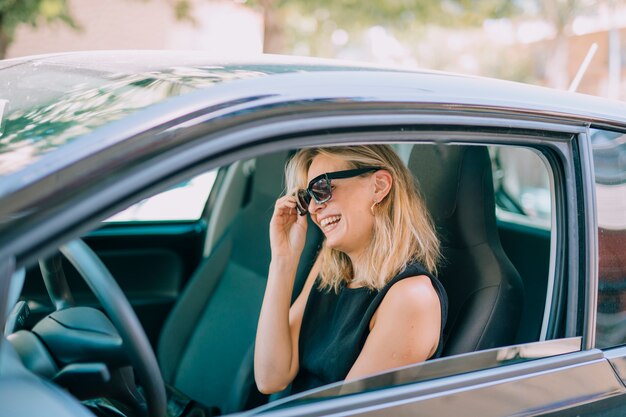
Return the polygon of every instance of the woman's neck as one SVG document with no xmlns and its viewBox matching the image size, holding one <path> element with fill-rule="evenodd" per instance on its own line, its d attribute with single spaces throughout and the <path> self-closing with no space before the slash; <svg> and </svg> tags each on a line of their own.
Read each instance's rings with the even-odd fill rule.
<svg viewBox="0 0 626 417">
<path fill-rule="evenodd" d="M 363 276 L 364 272 L 364 264 L 361 256 L 349 256 L 352 264 L 353 275 L 351 279 L 348 284 L 349 287 L 358 287 L 362 286 L 362 282 L 366 281 L 366 277 Z"/>
</svg>

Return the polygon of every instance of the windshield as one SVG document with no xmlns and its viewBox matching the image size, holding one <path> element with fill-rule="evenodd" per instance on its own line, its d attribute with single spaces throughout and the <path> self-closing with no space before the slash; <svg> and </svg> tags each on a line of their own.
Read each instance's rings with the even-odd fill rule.
<svg viewBox="0 0 626 417">
<path fill-rule="evenodd" d="M 173 96 L 180 95 L 196 89 L 209 87 L 223 81 L 261 76 L 263 72 L 238 68 L 229 68 L 221 66 L 170 66 L 159 70 L 141 69 L 133 72 L 71 66 L 63 64 L 34 61 L 6 67 L 0 71 L 0 155 L 0 176 L 16 171 L 33 162 L 43 153 L 63 145 L 72 139 L 85 134 L 98 127 Z"/>
</svg>

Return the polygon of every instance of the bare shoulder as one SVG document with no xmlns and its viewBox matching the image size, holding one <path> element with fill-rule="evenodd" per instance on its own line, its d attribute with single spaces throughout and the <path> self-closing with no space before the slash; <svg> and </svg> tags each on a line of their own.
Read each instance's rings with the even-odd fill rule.
<svg viewBox="0 0 626 417">
<path fill-rule="evenodd" d="M 439 297 L 429 277 L 424 274 L 403 279 L 391 286 L 370 322 L 370 332 L 376 328 L 403 334 L 403 340 L 412 340 L 411 335 L 424 341 L 431 341 L 433 345 L 429 349 L 429 356 L 433 353 L 439 337 L 441 318 L 441 305 Z"/>
<path fill-rule="evenodd" d="M 418 313 L 433 312 L 440 309 L 440 300 L 430 278 L 424 274 L 403 279 L 392 286 L 384 297 L 378 310 L 382 314 L 388 313 L 395 315 L 402 312 L 407 313 Z"/>
</svg>

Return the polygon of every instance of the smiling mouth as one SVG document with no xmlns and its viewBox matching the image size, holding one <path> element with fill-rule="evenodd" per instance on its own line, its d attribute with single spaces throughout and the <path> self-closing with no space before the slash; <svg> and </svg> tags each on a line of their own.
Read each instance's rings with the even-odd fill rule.
<svg viewBox="0 0 626 417">
<path fill-rule="evenodd" d="M 320 225 L 323 231 L 326 232 L 332 230 L 335 226 L 340 220 L 342 216 L 331 216 L 324 219 L 320 222 Z"/>
</svg>

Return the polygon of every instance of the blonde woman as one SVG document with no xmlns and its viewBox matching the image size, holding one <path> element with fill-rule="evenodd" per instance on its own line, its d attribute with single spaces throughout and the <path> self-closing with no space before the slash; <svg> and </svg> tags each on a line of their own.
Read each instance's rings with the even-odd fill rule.
<svg viewBox="0 0 626 417">
<path fill-rule="evenodd" d="M 270 225 L 271 259 L 267 284 L 257 330 L 254 366 L 256 384 L 262 393 L 280 392 L 291 384 L 291 392 L 298 392 L 344 379 L 349 380 L 440 356 L 442 347 L 442 332 L 447 313 L 446 292 L 434 275 L 439 255 L 439 243 L 430 218 L 414 184 L 413 177 L 391 147 L 382 145 L 302 149 L 288 163 L 286 173 L 288 194 L 277 200 Z M 326 240 L 299 297 L 290 305 L 296 271 L 304 245 L 307 226 L 306 213 L 324 234 Z"/>
</svg>

